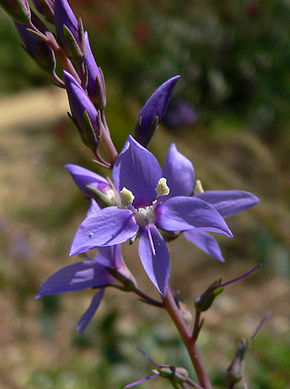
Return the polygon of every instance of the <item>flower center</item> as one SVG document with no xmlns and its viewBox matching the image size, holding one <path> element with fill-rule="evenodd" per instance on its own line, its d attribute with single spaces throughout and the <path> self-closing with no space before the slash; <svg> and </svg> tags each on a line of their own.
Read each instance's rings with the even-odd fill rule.
<svg viewBox="0 0 290 389">
<path fill-rule="evenodd" d="M 135 219 L 138 224 L 142 226 L 144 226 L 151 223 L 154 223 L 155 219 L 154 207 L 152 204 L 151 206 L 141 207 L 137 209 L 135 215 Z"/>
</svg>

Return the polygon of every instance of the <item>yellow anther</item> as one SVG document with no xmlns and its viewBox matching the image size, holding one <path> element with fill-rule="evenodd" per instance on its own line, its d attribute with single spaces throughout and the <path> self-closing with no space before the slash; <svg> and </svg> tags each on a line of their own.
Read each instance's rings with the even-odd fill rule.
<svg viewBox="0 0 290 389">
<path fill-rule="evenodd" d="M 131 205 L 133 202 L 135 198 L 135 197 L 131 191 L 124 187 L 123 188 L 120 192 L 120 195 L 122 203 L 125 206 Z"/>
<path fill-rule="evenodd" d="M 158 196 L 167 195 L 170 193 L 170 190 L 167 184 L 167 182 L 166 178 L 163 178 L 163 177 L 159 179 L 156 189 Z"/>
<path fill-rule="evenodd" d="M 200 180 L 196 180 L 195 191 L 195 192 L 199 193 L 203 193 L 204 191 L 202 184 Z"/>
</svg>

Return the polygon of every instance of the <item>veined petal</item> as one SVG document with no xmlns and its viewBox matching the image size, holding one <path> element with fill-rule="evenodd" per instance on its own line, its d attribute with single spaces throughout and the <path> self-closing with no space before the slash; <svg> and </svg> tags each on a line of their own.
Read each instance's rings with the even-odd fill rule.
<svg viewBox="0 0 290 389">
<path fill-rule="evenodd" d="M 70 251 L 70 255 L 79 254 L 90 250 L 99 246 L 109 246 L 119 244 L 126 241 L 136 234 L 139 228 L 133 216 L 133 213 L 127 209 L 120 209 L 114 206 L 103 209 L 91 216 L 89 216 L 82 222 L 75 235 Z"/>
<path fill-rule="evenodd" d="M 98 264 L 95 260 L 88 260 L 67 266 L 59 270 L 46 279 L 41 285 L 36 297 L 37 298 L 49 295 L 75 291 L 103 286 L 109 284 L 111 279 L 110 275 L 103 266 Z"/>
<path fill-rule="evenodd" d="M 179 152 L 174 144 L 172 144 L 169 150 L 163 169 L 163 175 L 167 180 L 167 185 L 169 186 L 170 190 L 168 197 L 181 196 L 190 196 L 193 192 L 194 187 L 195 177 L 194 169 L 192 164 L 184 155 Z"/>
<path fill-rule="evenodd" d="M 221 262 L 225 262 L 219 245 L 215 238 L 205 232 L 196 230 L 190 230 L 184 232 L 184 236 L 190 241 L 202 250 L 208 254 L 215 258 Z"/>
<path fill-rule="evenodd" d="M 237 190 L 226 190 L 224 191 L 206 191 L 202 193 L 196 193 L 195 197 L 199 198 L 213 205 L 223 217 L 228 217 L 246 209 L 251 207 L 260 202 L 259 198 L 249 192 Z"/>
<path fill-rule="evenodd" d="M 191 197 L 177 196 L 166 201 L 155 210 L 157 218 L 155 224 L 163 229 L 170 231 L 177 231 L 190 230 L 195 228 L 200 230 L 221 233 L 231 237 L 233 236 L 223 218 L 215 208 L 206 202 L 196 198 Z"/>
<path fill-rule="evenodd" d="M 170 275 L 170 262 L 168 250 L 166 244 L 157 229 L 154 225 L 149 225 L 142 228 L 140 235 L 139 247 L 138 248 L 140 258 L 144 268 L 147 274 L 151 281 L 161 294 L 162 296 L 166 296 L 167 287 Z M 153 244 L 155 255 L 154 254 L 152 248 L 152 244 Z"/>
<path fill-rule="evenodd" d="M 89 170 L 73 164 L 66 164 L 65 167 L 71 175 L 73 179 L 76 184 L 84 194 L 88 197 L 93 197 L 92 193 L 87 187 L 87 185 L 93 185 L 97 189 L 101 191 L 105 189 L 110 189 L 110 186 L 107 180 L 98 174 Z"/>
<path fill-rule="evenodd" d="M 133 193 L 135 197 L 133 204 L 136 207 L 150 205 L 156 197 L 156 187 L 159 179 L 161 178 L 162 174 L 161 168 L 157 160 L 154 155 L 142 146 L 131 136 L 129 136 L 125 144 L 123 149 L 117 158 L 113 170 L 113 181 L 118 191 L 121 191 L 125 187 Z"/>
<path fill-rule="evenodd" d="M 77 326 L 77 331 L 81 333 L 82 332 L 84 331 L 87 326 L 94 315 L 100 304 L 104 294 L 105 289 L 100 289 L 94 296 L 89 307 L 85 313 L 82 316 Z"/>
</svg>

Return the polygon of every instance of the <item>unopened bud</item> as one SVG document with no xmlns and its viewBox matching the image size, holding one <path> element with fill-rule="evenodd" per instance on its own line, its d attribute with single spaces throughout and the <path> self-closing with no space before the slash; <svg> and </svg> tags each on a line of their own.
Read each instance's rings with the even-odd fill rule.
<svg viewBox="0 0 290 389">
<path fill-rule="evenodd" d="M 202 312 L 203 312 L 209 309 L 216 297 L 223 292 L 224 288 L 220 287 L 221 281 L 221 280 L 213 282 L 204 293 L 196 299 L 195 304 L 194 304 L 197 311 Z"/>
<path fill-rule="evenodd" d="M 248 349 L 248 341 L 244 339 L 239 343 L 239 344 L 233 359 L 229 367 L 227 368 L 226 373 L 227 380 L 228 384 L 229 387 L 233 388 L 235 384 L 241 381 L 243 374 L 243 369 L 245 360 L 246 352 Z"/>
<path fill-rule="evenodd" d="M 166 178 L 163 178 L 163 177 L 159 179 L 156 189 L 158 196 L 167 195 L 170 193 L 170 190 L 167 184 L 167 182 Z"/>
<path fill-rule="evenodd" d="M 67 0 L 55 0 L 54 5 L 54 20 L 56 31 L 57 39 L 59 43 L 65 51 L 68 57 L 76 62 L 81 61 L 85 58 L 85 43 L 83 27 L 81 21 L 78 21 L 71 8 Z"/>
<path fill-rule="evenodd" d="M 124 187 L 123 188 L 120 192 L 120 195 L 122 203 L 125 206 L 131 205 L 133 202 L 135 198 L 135 197 L 131 191 Z"/>
<path fill-rule="evenodd" d="M 30 24 L 31 20 L 31 13 L 29 4 L 27 0 L 0 0 L 0 5 L 13 19 L 15 21 L 19 23 L 26 24 Z"/>
<path fill-rule="evenodd" d="M 27 52 L 41 68 L 48 72 L 52 74 L 55 70 L 56 62 L 54 52 L 48 44 L 40 37 L 35 34 L 30 30 L 23 24 L 17 23 L 15 21 L 15 25 L 23 44 L 24 48 Z"/>
</svg>

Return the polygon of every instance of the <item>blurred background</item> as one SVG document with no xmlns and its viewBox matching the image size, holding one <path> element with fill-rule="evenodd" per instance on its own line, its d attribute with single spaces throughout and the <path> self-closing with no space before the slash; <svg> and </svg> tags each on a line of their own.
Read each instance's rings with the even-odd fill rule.
<svg viewBox="0 0 290 389">
<path fill-rule="evenodd" d="M 89 35 L 95 57 L 105 74 L 108 95 L 107 118 L 119 151 L 134 126 L 137 114 L 146 100 L 161 83 L 175 74 L 181 75 L 167 114 L 151 145 L 151 149 L 163 164 L 169 146 L 173 142 L 194 164 L 197 178 L 201 179 L 205 189 L 241 189 L 251 191 L 261 198 L 261 204 L 227 220 L 235 238 L 218 237 L 226 260 L 225 264 L 218 263 L 181 237 L 170 248 L 172 262 L 172 285 L 181 293 L 188 308 L 192 311 L 195 298 L 212 282 L 220 277 L 225 281 L 240 275 L 261 262 L 264 267 L 248 278 L 228 287 L 205 315 L 205 326 L 198 341 L 213 381 L 214 388 L 225 388 L 224 372 L 231 360 L 240 337 L 249 337 L 267 310 L 271 309 L 273 314 L 254 341 L 246 365 L 245 376 L 250 389 L 285 389 L 289 384 L 289 182 L 289 59 L 289 3 L 285 0 L 194 0 L 165 1 L 161 0 L 73 0 L 71 4 L 77 16 L 81 16 Z M 91 169 L 97 169 L 90 154 L 82 145 L 66 114 L 68 108 L 65 92 L 51 85 L 51 79 L 24 53 L 12 22 L 1 9 L 0 16 L 0 189 L 0 308 L 2 313 L 0 319 L 0 389 L 87 389 L 117 388 L 150 374 L 151 366 L 136 349 L 141 348 L 158 362 L 185 366 L 192 373 L 187 355 L 166 315 L 153 308 L 137 302 L 136 297 L 109 290 L 98 312 L 82 336 L 74 330 L 79 318 L 89 304 L 92 293 L 88 291 L 33 300 L 40 284 L 52 273 L 77 259 L 68 256 L 71 240 L 88 207 L 88 202 L 78 190 L 63 167 L 67 163 L 75 163 Z M 142 288 L 150 294 L 154 294 L 141 266 L 134 246 L 123 245 L 126 261 Z M 169 386 L 168 382 L 158 379 L 139 387 L 163 389 Z"/>
</svg>

